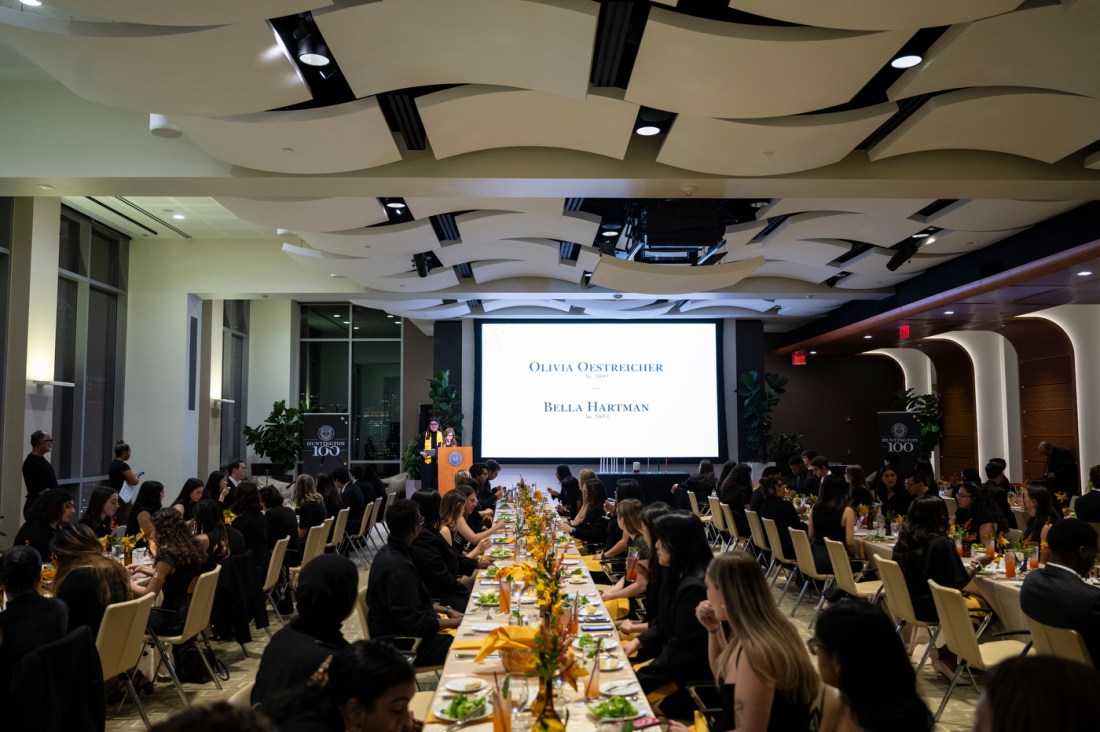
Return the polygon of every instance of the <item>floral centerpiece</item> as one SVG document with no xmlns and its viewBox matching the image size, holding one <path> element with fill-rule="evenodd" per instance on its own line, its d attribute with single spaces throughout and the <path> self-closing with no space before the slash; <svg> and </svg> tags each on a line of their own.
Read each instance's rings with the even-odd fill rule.
<svg viewBox="0 0 1100 732">
<path fill-rule="evenodd" d="M 238 516 L 229 509 L 223 509 L 223 518 L 226 525 L 231 525 Z"/>
<path fill-rule="evenodd" d="M 968 519 L 963 525 L 956 527 L 955 535 L 957 546 L 961 546 L 961 557 L 967 557 L 971 556 L 971 547 L 977 541 L 977 537 L 971 530 L 972 519 Z"/>
</svg>

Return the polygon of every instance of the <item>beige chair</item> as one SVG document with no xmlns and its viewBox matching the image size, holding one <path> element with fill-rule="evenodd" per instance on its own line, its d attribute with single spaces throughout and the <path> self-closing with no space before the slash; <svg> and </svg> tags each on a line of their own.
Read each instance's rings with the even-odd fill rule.
<svg viewBox="0 0 1100 732">
<path fill-rule="evenodd" d="M 301 556 L 301 563 L 294 567 L 288 568 L 292 578 L 296 578 L 307 563 L 324 552 L 325 542 L 334 519 L 328 518 L 322 524 L 309 528 Z"/>
<path fill-rule="evenodd" d="M 772 550 L 772 561 L 776 566 L 776 572 L 772 582 L 773 586 L 781 571 L 786 570 L 789 575 L 777 604 L 781 604 L 795 574 L 796 562 L 785 555 L 777 525 L 773 519 L 763 518 L 762 523 Z"/>
<path fill-rule="evenodd" d="M 227 702 L 232 706 L 245 709 L 252 709 L 251 694 L 255 685 L 255 680 L 249 682 L 237 691 L 232 694 Z"/>
<path fill-rule="evenodd" d="M 160 636 L 150 633 L 151 638 L 161 655 L 162 660 L 167 667 L 179 695 L 186 705 L 190 705 L 184 693 L 173 663 L 169 655 L 169 646 L 180 645 L 192 640 L 198 641 L 210 624 L 210 618 L 221 565 L 211 571 L 198 576 L 183 629 L 177 636 Z M 199 656 L 218 689 L 222 689 L 218 676 L 210 665 L 205 653 L 200 649 Z"/>
<path fill-rule="evenodd" d="M 367 561 L 360 544 L 364 541 L 364 536 L 371 525 L 372 517 L 376 509 L 377 501 L 367 504 L 361 518 L 360 524 L 357 530 L 347 536 L 351 549 L 356 555 L 365 565 Z"/>
<path fill-rule="evenodd" d="M 1015 544 L 1021 542 L 1023 535 L 1023 531 L 1020 529 L 1008 529 L 1005 533 L 1005 537 L 1010 544 Z"/>
<path fill-rule="evenodd" d="M 946 505 L 948 510 L 949 516 L 952 517 L 955 515 L 958 508 L 957 500 L 955 498 L 948 496 L 943 496 L 942 499 Z"/>
<path fill-rule="evenodd" d="M 127 692 L 133 700 L 146 727 L 151 726 L 145 709 L 133 684 L 132 671 L 139 661 L 145 646 L 145 634 L 152 608 L 157 596 L 151 593 L 137 599 L 108 605 L 105 612 L 95 641 L 105 680 L 122 675 L 126 684 Z"/>
<path fill-rule="evenodd" d="M 770 549 L 765 532 L 758 513 L 750 510 L 746 510 L 746 515 L 749 525 L 752 544 L 756 549 L 757 556 L 762 559 L 766 555 L 770 555 Z M 766 573 L 766 578 L 770 573 L 773 566 L 769 563 Z"/>
<path fill-rule="evenodd" d="M 1029 517 L 1025 509 L 1012 507 L 1012 512 L 1018 529 L 1022 530 L 1026 530 L 1026 528 Z"/>
<path fill-rule="evenodd" d="M 367 601 L 368 586 L 364 585 L 357 595 L 356 606 L 357 613 L 360 623 L 363 639 L 370 640 L 369 623 L 369 607 Z M 387 638 L 397 650 L 408 658 L 411 663 L 415 658 L 421 639 L 413 636 L 388 636 Z M 434 673 L 439 677 L 444 667 L 440 666 L 420 667 L 415 668 L 416 673 Z"/>
<path fill-rule="evenodd" d="M 849 555 L 843 543 L 824 538 L 825 543 L 833 570 L 834 580 L 839 588 L 856 598 L 870 601 L 873 605 L 877 600 L 882 588 L 882 582 L 877 580 L 871 581 L 857 581 L 852 571 Z"/>
<path fill-rule="evenodd" d="M 748 549 L 750 545 L 750 539 L 741 535 L 734 517 L 731 508 L 728 504 L 722 503 L 721 508 L 725 525 L 730 536 L 730 541 L 726 549 L 736 549 L 740 546 L 743 549 Z"/>
<path fill-rule="evenodd" d="M 375 498 L 374 505 L 374 509 L 369 528 L 367 530 L 366 536 L 377 551 L 385 542 L 381 535 L 381 530 L 377 528 L 383 523 L 383 497 Z M 378 535 L 376 540 L 375 534 Z"/>
<path fill-rule="evenodd" d="M 326 545 L 325 549 L 339 552 L 345 539 L 346 528 L 348 517 L 350 513 L 350 508 L 345 508 L 338 511 L 329 540 Z"/>
<path fill-rule="evenodd" d="M 713 538 L 715 530 L 713 523 L 713 516 L 706 514 L 701 511 L 697 497 L 693 491 L 682 488 L 679 490 L 686 490 L 691 510 L 704 524 L 707 536 Z"/>
<path fill-rule="evenodd" d="M 1030 632 L 1033 646 L 1038 654 L 1054 656 L 1093 667 L 1093 661 L 1087 648 L 1078 632 L 1072 629 L 1060 628 L 1043 624 L 1027 616 L 1026 621 Z"/>
<path fill-rule="evenodd" d="M 941 586 L 932 580 L 928 580 L 947 648 L 958 656 L 958 665 L 949 687 L 935 715 L 935 721 L 938 722 L 962 672 L 966 670 L 976 691 L 979 691 L 970 669 L 986 670 L 999 663 L 1027 652 L 1027 645 L 1017 640 L 1002 640 L 979 644 L 965 600 L 959 590 Z"/>
<path fill-rule="evenodd" d="M 291 537 L 284 537 L 276 542 L 272 550 L 262 590 L 281 624 L 285 626 L 285 620 L 279 612 L 273 593 L 282 575 L 282 567 L 289 542 Z"/>
<path fill-rule="evenodd" d="M 802 589 L 790 614 L 793 617 L 811 583 L 816 582 L 822 583 L 820 589 L 820 598 L 808 626 L 812 630 L 825 601 L 825 593 L 834 581 L 833 575 L 819 573 L 816 568 L 811 545 L 806 531 L 788 527 L 792 542 L 799 573 L 805 579 Z"/>
<path fill-rule="evenodd" d="M 721 509 L 722 504 L 717 496 L 708 496 L 708 502 L 709 506 L 714 528 L 716 533 L 714 540 L 714 546 L 728 546 L 729 540 L 729 532 L 725 523 L 724 515 Z"/>
<path fill-rule="evenodd" d="M 898 623 L 896 630 L 899 634 L 906 624 L 913 627 L 930 629 L 931 634 L 928 645 L 917 667 L 917 673 L 919 674 L 928 658 L 940 631 L 938 623 L 919 620 L 915 614 L 907 584 L 902 570 L 896 562 L 880 556 L 875 559 L 881 578 L 887 606 L 892 616 Z"/>
</svg>

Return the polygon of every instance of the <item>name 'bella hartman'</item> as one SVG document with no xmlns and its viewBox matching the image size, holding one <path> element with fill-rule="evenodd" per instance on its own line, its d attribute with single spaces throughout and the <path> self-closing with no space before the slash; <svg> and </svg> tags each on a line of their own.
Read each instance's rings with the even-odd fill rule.
<svg viewBox="0 0 1100 732">
<path fill-rule="evenodd" d="M 594 401 L 590 401 L 585 404 L 579 403 L 556 403 L 545 401 L 544 406 L 544 413 L 557 412 L 649 412 L 651 406 L 647 403 L 602 403 Z"/>
</svg>

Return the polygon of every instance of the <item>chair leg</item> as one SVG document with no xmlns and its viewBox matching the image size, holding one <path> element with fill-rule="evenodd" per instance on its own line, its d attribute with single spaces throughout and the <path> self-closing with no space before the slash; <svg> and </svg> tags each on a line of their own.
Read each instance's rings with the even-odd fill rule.
<svg viewBox="0 0 1100 732">
<path fill-rule="evenodd" d="M 272 608 L 273 611 L 279 621 L 281 625 L 285 626 L 285 620 L 279 611 L 276 603 L 273 596 L 273 592 L 267 592 L 267 599 Z"/>
<path fill-rule="evenodd" d="M 917 667 L 916 672 L 918 676 L 930 655 L 931 649 L 935 646 L 935 642 L 940 631 L 940 626 L 936 625 L 931 635 L 925 651 Z"/>
<path fill-rule="evenodd" d="M 811 582 L 811 578 L 807 578 L 803 584 L 802 588 L 790 613 L 790 617 L 794 616 Z"/>
<path fill-rule="evenodd" d="M 223 688 L 218 677 L 205 654 L 202 648 L 199 648 L 199 654 L 200 658 L 214 682 L 218 690 L 222 690 Z M 204 634 L 203 642 L 207 649 L 213 651 Z"/>
<path fill-rule="evenodd" d="M 787 581 L 784 585 L 781 595 L 777 604 L 781 604 L 786 595 L 792 581 L 796 574 L 795 570 L 789 567 L 785 569 L 787 569 L 788 575 Z"/>
<path fill-rule="evenodd" d="M 773 557 L 766 570 L 765 571 L 765 578 L 769 578 L 772 574 L 772 570 L 777 567 L 777 560 Z M 774 586 L 775 582 L 779 575 L 779 571 L 777 569 L 775 575 L 771 581 L 771 585 Z"/>
<path fill-rule="evenodd" d="M 161 661 L 167 669 L 179 696 L 184 703 L 186 707 L 191 707 L 190 703 L 186 696 L 168 651 L 167 644 L 161 642 L 157 636 L 150 631 L 150 635 L 154 642 L 154 646 L 161 656 Z M 154 677 L 156 672 L 154 669 Z"/>
<path fill-rule="evenodd" d="M 133 684 L 131 676 L 129 672 L 125 672 L 122 674 L 125 681 L 128 693 L 133 700 L 138 710 L 144 724 L 147 730 L 151 730 L 151 724 L 143 704 L 137 691 Z"/>
<path fill-rule="evenodd" d="M 942 700 L 940 705 L 934 717 L 934 722 L 938 722 L 955 687 L 958 679 L 963 670 L 967 665 L 966 661 L 960 660 L 959 664 L 951 680 L 950 685 Z"/>
<path fill-rule="evenodd" d="M 981 692 L 978 686 L 970 668 L 968 664 L 966 666 L 968 676 L 976 694 L 980 695 Z"/>
<path fill-rule="evenodd" d="M 813 615 L 808 626 L 808 630 L 813 628 L 824 605 L 826 599 L 825 596 L 825 592 L 832 586 L 833 582 L 832 578 L 826 580 L 821 590 L 820 596 Z"/>
</svg>

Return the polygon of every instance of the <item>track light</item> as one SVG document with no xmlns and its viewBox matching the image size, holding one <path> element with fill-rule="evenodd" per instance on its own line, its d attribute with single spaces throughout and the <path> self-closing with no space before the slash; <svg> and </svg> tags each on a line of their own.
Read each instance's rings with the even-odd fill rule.
<svg viewBox="0 0 1100 732">
<path fill-rule="evenodd" d="M 324 67 L 331 63 L 329 51 L 325 43 L 310 33 L 305 35 L 299 42 L 298 55 L 299 61 L 307 65 L 317 67 Z"/>
<path fill-rule="evenodd" d="M 916 254 L 920 247 L 919 243 L 911 240 L 905 240 L 897 246 L 896 252 L 886 265 L 887 270 L 891 271 L 895 271 L 911 259 Z"/>
</svg>

